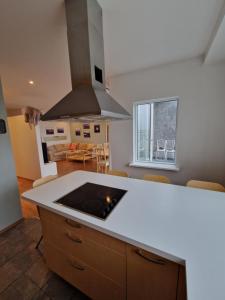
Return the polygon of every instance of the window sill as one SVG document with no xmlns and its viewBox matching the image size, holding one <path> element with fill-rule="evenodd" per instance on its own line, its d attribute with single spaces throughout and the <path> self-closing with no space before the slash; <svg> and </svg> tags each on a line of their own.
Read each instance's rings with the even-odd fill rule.
<svg viewBox="0 0 225 300">
<path fill-rule="evenodd" d="M 178 171 L 180 170 L 178 166 L 176 165 L 160 163 L 146 163 L 136 162 L 132 162 L 128 165 L 131 167 L 143 168 L 158 169 L 172 171 Z"/>
</svg>

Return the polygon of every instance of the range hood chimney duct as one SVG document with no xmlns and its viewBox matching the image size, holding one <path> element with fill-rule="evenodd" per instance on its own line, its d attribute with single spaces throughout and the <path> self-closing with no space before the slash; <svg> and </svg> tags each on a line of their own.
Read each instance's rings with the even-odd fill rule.
<svg viewBox="0 0 225 300">
<path fill-rule="evenodd" d="M 96 0 L 65 0 L 67 27 L 68 44 L 72 87 L 72 91 L 67 95 L 46 113 L 40 118 L 44 121 L 50 120 L 69 119 L 92 120 L 100 119 L 105 120 L 115 120 L 130 119 L 130 114 L 106 92 L 105 81 L 104 51 L 103 38 L 102 9 Z"/>
</svg>

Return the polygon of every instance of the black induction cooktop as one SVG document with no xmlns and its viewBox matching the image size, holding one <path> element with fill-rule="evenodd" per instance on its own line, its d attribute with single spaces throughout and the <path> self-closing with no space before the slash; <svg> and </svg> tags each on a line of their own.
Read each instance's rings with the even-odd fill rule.
<svg viewBox="0 0 225 300">
<path fill-rule="evenodd" d="M 85 183 L 85 184 L 76 189 L 58 200 L 55 203 L 83 212 L 102 219 L 106 219 L 107 217 L 115 207 L 125 194 L 128 191 L 120 189 L 91 183 Z"/>
</svg>

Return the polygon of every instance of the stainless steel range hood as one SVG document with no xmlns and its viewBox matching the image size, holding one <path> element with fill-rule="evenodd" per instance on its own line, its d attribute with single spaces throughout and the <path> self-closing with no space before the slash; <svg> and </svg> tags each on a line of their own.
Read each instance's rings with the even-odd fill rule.
<svg viewBox="0 0 225 300">
<path fill-rule="evenodd" d="M 102 16 L 102 10 L 96 0 L 65 0 L 67 27 L 68 43 L 70 63 L 72 87 L 72 91 L 68 94 L 45 114 L 40 119 L 44 121 L 50 120 L 69 119 L 92 120 L 98 119 L 113 120 L 121 120 L 130 118 L 130 114 L 106 92 L 105 83 L 104 54 Z"/>
</svg>

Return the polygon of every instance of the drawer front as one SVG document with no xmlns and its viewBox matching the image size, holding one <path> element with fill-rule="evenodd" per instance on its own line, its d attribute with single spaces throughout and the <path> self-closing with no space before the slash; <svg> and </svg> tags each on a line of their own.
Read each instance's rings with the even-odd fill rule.
<svg viewBox="0 0 225 300">
<path fill-rule="evenodd" d="M 58 225 L 63 228 L 67 230 L 69 228 L 72 232 L 82 234 L 82 236 L 94 241 L 115 251 L 121 254 L 126 255 L 126 247 L 125 243 L 114 238 L 92 229 L 79 223 L 66 218 L 57 214 L 53 213 L 48 210 L 41 208 L 40 209 L 40 215 L 43 226 L 46 221 L 52 223 L 56 226 Z"/>
<path fill-rule="evenodd" d="M 75 228 L 67 225 L 60 226 L 57 222 L 53 223 L 45 218 L 44 222 L 42 222 L 44 241 L 50 242 L 66 254 L 69 253 L 77 257 L 90 266 L 102 273 L 109 278 L 122 287 L 124 287 L 126 282 L 126 257 L 125 255 L 104 246 L 104 242 L 100 244 L 99 240 L 95 240 L 91 238 L 89 234 L 87 234 L 83 227 L 79 228 Z"/>
<path fill-rule="evenodd" d="M 148 252 L 129 245 L 127 245 L 127 299 L 130 300 L 174 300 L 176 299 L 177 293 L 178 276 L 179 266 L 176 264 L 158 256 Z"/>
<path fill-rule="evenodd" d="M 123 289 L 108 278 L 76 257 L 75 256 L 67 255 L 49 242 L 45 242 L 44 251 L 45 257 L 48 265 L 50 269 L 59 275 L 67 281 L 79 289 L 94 300 L 125 300 L 126 297 Z"/>
</svg>

